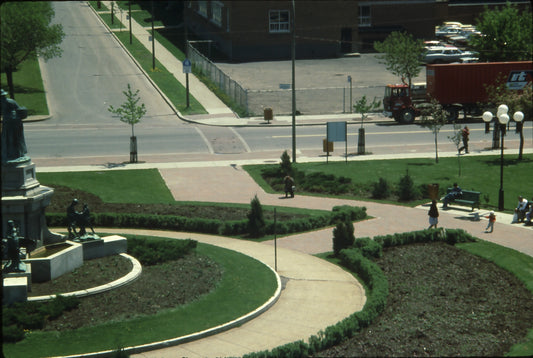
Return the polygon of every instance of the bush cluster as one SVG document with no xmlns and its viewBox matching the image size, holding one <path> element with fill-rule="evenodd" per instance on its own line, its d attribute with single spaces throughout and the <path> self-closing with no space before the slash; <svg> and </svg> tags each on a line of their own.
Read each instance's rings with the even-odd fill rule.
<svg viewBox="0 0 533 358">
<path fill-rule="evenodd" d="M 181 258 L 192 252 L 197 246 L 197 241 L 189 239 L 183 240 L 153 239 L 148 240 L 145 238 L 128 238 L 128 253 L 138 259 L 143 266 L 150 266 Z"/>
<path fill-rule="evenodd" d="M 362 311 L 356 312 L 343 320 L 310 337 L 308 343 L 297 341 L 266 351 L 257 352 L 245 355 L 246 358 L 304 357 L 312 355 L 336 345 L 351 337 L 362 329 L 369 326 L 383 311 L 386 305 L 389 292 L 388 287 L 388 281 L 384 273 L 371 259 L 380 257 L 384 247 L 411 244 L 422 242 L 432 242 L 439 241 L 454 244 L 460 242 L 471 242 L 476 240 L 462 229 L 452 230 L 441 230 L 427 230 L 377 237 L 373 239 L 367 238 L 357 239 L 352 247 L 342 250 L 340 254 L 341 264 L 359 277 L 366 287 L 367 300 Z"/>
<path fill-rule="evenodd" d="M 58 295 L 54 299 L 44 302 L 35 302 L 31 301 L 14 303 L 10 306 L 2 306 L 3 313 L 2 318 L 2 336 L 3 342 L 16 342 L 24 339 L 25 331 L 38 330 L 43 328 L 48 320 L 52 320 L 57 318 L 65 311 L 71 310 L 77 307 L 80 302 L 78 298 L 74 296 L 69 297 Z"/>
<path fill-rule="evenodd" d="M 248 218 L 243 218 L 242 220 L 224 221 L 216 219 L 195 218 L 187 217 L 163 215 L 97 213 L 92 216 L 94 227 L 114 227 L 143 228 L 202 233 L 207 234 L 232 236 L 249 234 Z M 349 217 L 353 220 L 361 220 L 366 218 L 366 207 L 340 206 L 333 208 L 332 213 L 276 223 L 275 229 L 273 220 L 265 220 L 265 235 L 271 235 L 275 232 L 280 235 L 313 230 L 335 224 L 344 217 Z M 66 227 L 66 215 L 58 213 L 46 213 L 48 227 Z"/>
</svg>

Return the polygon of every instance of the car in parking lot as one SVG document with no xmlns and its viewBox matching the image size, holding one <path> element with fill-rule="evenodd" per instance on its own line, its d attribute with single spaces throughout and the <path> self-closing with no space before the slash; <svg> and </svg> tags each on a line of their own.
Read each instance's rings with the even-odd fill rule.
<svg viewBox="0 0 533 358">
<path fill-rule="evenodd" d="M 434 47 L 427 47 L 425 53 L 423 54 L 422 61 L 427 64 L 449 63 L 458 62 L 462 62 L 461 58 L 469 58 L 476 57 L 474 53 L 469 51 L 462 51 L 456 47 L 436 46 Z"/>
</svg>

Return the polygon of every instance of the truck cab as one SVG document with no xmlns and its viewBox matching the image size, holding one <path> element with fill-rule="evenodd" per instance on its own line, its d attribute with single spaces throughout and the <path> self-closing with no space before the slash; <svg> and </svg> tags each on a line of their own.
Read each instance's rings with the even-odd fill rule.
<svg viewBox="0 0 533 358">
<path fill-rule="evenodd" d="M 384 110 L 384 115 L 388 117 L 393 118 L 398 122 L 404 124 L 408 124 L 413 123 L 416 117 L 420 115 L 419 111 L 414 106 L 411 97 L 411 90 L 407 84 L 388 84 L 385 88 L 385 92 L 383 100 Z"/>
</svg>

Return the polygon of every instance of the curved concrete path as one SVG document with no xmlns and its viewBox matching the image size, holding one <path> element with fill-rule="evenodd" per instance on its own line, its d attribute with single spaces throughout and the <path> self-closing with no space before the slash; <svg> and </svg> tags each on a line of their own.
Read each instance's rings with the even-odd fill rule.
<svg viewBox="0 0 533 358">
<path fill-rule="evenodd" d="M 285 283 L 279 299 L 270 309 L 256 318 L 240 326 L 213 336 L 167 348 L 159 349 L 133 355 L 139 357 L 206 357 L 241 356 L 247 353 L 269 349 L 298 340 L 305 340 L 323 329 L 340 321 L 353 313 L 362 309 L 366 300 L 363 287 L 351 274 L 324 260 L 293 250 L 277 248 L 277 271 Z M 104 229 L 111 233 L 133 233 L 137 235 L 146 235 L 176 238 L 190 238 L 201 242 L 234 250 L 255 258 L 271 267 L 275 267 L 274 248 L 268 245 L 216 236 L 166 231 L 144 230 Z"/>
</svg>

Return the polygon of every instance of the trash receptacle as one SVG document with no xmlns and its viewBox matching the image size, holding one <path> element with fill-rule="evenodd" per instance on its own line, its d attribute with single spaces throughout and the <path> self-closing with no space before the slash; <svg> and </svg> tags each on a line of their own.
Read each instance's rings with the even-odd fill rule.
<svg viewBox="0 0 533 358">
<path fill-rule="evenodd" d="M 435 184 L 428 184 L 428 188 L 427 189 L 429 198 L 433 200 L 439 200 L 439 184 L 437 183 L 433 183 Z"/>
<path fill-rule="evenodd" d="M 272 108 L 266 107 L 268 108 L 264 108 L 264 120 L 268 122 L 273 119 L 273 112 Z"/>
<path fill-rule="evenodd" d="M 328 142 L 327 139 L 323 139 L 323 152 L 333 152 L 334 150 L 333 142 Z"/>
</svg>

